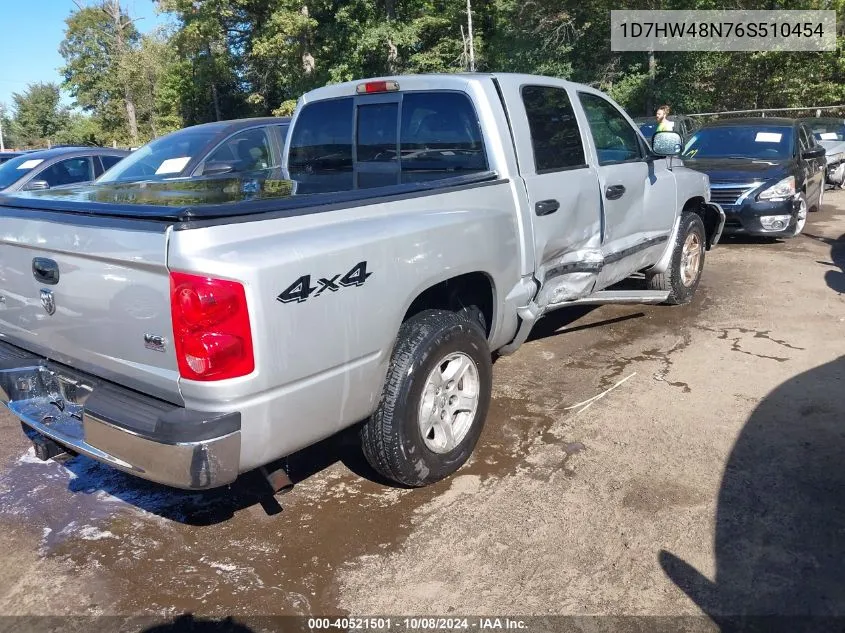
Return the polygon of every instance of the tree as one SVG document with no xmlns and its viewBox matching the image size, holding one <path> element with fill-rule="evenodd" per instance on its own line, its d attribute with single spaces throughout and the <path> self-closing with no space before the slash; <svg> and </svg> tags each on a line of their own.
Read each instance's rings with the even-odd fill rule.
<svg viewBox="0 0 845 633">
<path fill-rule="evenodd" d="M 26 92 L 13 94 L 14 108 L 15 112 L 13 126 L 19 137 L 20 142 L 28 146 L 48 144 L 54 141 L 58 132 L 66 125 L 68 118 L 68 110 L 60 104 L 61 98 L 59 86 L 52 83 L 28 84 Z"/>
<path fill-rule="evenodd" d="M 0 142 L 0 149 L 5 148 L 13 148 L 18 146 L 18 143 L 15 132 L 13 128 L 13 122 L 8 108 L 5 103 L 0 102 Z"/>
<path fill-rule="evenodd" d="M 140 35 L 135 27 L 134 22 L 122 9 L 119 0 L 99 0 L 96 4 L 87 7 L 77 4 L 78 8 L 66 21 L 65 38 L 58 48 L 66 63 L 63 69 L 65 85 L 82 109 L 96 114 L 105 130 L 117 134 L 124 127 L 133 143 L 137 143 L 139 135 L 136 110 L 137 76 L 143 70 L 131 64 L 130 58 L 139 45 Z"/>
<path fill-rule="evenodd" d="M 56 144 L 63 144 L 85 146 L 99 146 L 108 144 L 109 140 L 108 135 L 103 132 L 95 118 L 89 115 L 78 113 L 71 113 L 62 128 L 57 131 L 55 137 Z"/>
</svg>

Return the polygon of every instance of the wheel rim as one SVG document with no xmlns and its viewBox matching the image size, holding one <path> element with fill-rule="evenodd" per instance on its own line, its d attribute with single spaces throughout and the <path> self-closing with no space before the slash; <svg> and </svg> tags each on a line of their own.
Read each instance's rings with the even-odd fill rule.
<svg viewBox="0 0 845 633">
<path fill-rule="evenodd" d="M 800 234 L 804 227 L 806 223 L 807 217 L 807 206 L 806 202 L 802 197 L 799 207 L 796 220 L 796 224 L 795 233 L 796 235 Z"/>
<path fill-rule="evenodd" d="M 470 430 L 478 408 L 480 389 L 480 382 L 478 369 L 475 363 L 468 355 L 458 352 L 449 355 L 442 359 L 429 374 L 424 387 L 418 414 L 418 419 L 421 435 L 427 448 L 436 453 L 448 453 L 461 443 Z"/>
<path fill-rule="evenodd" d="M 682 283 L 687 287 L 692 286 L 698 277 L 700 268 L 702 253 L 702 241 L 697 233 L 690 233 L 685 240 L 682 251 L 681 258 L 680 272 Z"/>
</svg>

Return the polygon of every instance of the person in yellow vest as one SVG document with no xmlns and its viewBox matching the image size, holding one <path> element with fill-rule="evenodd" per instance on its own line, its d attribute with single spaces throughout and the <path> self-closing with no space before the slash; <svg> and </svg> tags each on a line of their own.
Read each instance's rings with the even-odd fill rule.
<svg viewBox="0 0 845 633">
<path fill-rule="evenodd" d="M 673 131 L 674 126 L 674 122 L 668 119 L 671 109 L 669 105 L 661 105 L 656 112 L 657 127 L 656 132 L 669 131 Z"/>
</svg>

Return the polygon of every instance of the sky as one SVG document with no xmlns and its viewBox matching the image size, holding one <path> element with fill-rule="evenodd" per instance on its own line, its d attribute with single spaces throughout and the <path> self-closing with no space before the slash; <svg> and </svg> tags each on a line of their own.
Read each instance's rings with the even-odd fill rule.
<svg viewBox="0 0 845 633">
<path fill-rule="evenodd" d="M 0 0 L 0 102 L 9 108 L 13 106 L 12 93 L 23 92 L 29 83 L 54 82 L 61 84 L 62 77 L 59 71 L 64 62 L 57 49 L 64 36 L 65 20 L 76 7 L 73 0 Z M 157 15 L 153 0 L 122 0 L 122 5 L 132 18 L 142 18 L 135 23 L 139 31 L 147 32 L 167 22 L 167 16 Z M 67 93 L 63 93 L 63 102 L 68 106 L 72 105 L 72 99 Z M 90 5 L 95 0 L 79 0 L 81 4 Z"/>
</svg>

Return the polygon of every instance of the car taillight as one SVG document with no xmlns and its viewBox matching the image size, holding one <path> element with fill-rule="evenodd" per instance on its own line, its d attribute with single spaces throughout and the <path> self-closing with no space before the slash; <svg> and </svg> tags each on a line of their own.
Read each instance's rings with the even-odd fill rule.
<svg viewBox="0 0 845 633">
<path fill-rule="evenodd" d="M 171 286 L 171 311 L 177 359 L 180 375 L 187 379 L 201 381 L 221 380 L 246 375 L 255 370 L 249 317 L 244 288 L 237 282 L 173 272 L 170 276 Z"/>
</svg>

